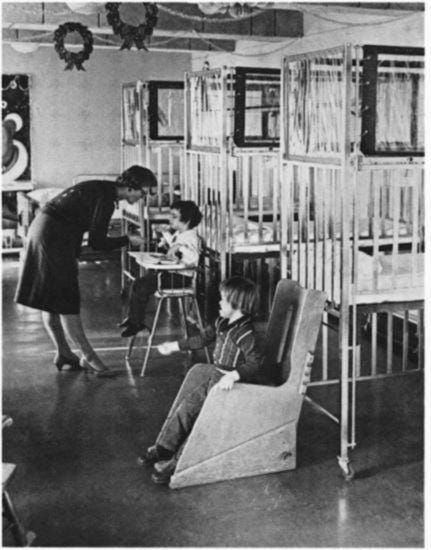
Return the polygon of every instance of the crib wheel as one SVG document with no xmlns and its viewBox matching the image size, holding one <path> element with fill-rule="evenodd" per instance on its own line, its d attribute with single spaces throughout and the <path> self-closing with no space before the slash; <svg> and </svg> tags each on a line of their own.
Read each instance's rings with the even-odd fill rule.
<svg viewBox="0 0 431 550">
<path fill-rule="evenodd" d="M 348 459 L 344 459 L 340 457 L 338 457 L 338 462 L 343 474 L 345 481 L 349 481 L 353 480 L 355 475 L 355 471 L 354 470 L 350 464 Z"/>
<path fill-rule="evenodd" d="M 347 481 L 351 481 L 354 479 L 355 473 L 354 469 L 350 466 L 348 466 L 348 472 L 343 472 L 343 474 L 346 482 Z"/>
</svg>

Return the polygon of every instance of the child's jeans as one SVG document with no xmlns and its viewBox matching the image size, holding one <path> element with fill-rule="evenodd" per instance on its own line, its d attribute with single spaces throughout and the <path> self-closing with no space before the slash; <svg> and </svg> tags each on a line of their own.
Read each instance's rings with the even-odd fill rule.
<svg viewBox="0 0 431 550">
<path fill-rule="evenodd" d="M 136 325 L 145 324 L 147 305 L 150 298 L 156 292 L 158 285 L 158 277 L 156 271 L 149 271 L 145 276 L 135 279 L 132 285 L 130 294 L 128 316 L 130 323 Z M 180 275 L 179 273 L 163 272 L 162 277 L 162 288 L 181 288 L 190 286 L 191 282 L 191 278 L 186 276 Z"/>
<path fill-rule="evenodd" d="M 169 450 L 175 452 L 179 449 L 190 433 L 197 417 L 211 388 L 224 376 L 224 373 L 218 371 L 214 364 L 198 364 L 193 366 L 187 374 L 173 404 L 155 443 Z"/>
</svg>

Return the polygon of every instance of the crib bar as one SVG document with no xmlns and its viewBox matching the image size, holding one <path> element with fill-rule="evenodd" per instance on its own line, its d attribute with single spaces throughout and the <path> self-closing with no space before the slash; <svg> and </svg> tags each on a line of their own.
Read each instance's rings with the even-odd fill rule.
<svg viewBox="0 0 431 550">
<path fill-rule="evenodd" d="M 423 352 L 424 348 L 424 309 L 422 309 L 417 311 L 417 331 L 418 345 L 417 349 L 418 359 L 418 364 L 419 368 L 424 368 L 424 356 Z"/>
<path fill-rule="evenodd" d="M 387 314 L 387 366 L 386 371 L 389 375 L 392 371 L 393 353 L 393 314 L 390 310 Z"/>
<path fill-rule="evenodd" d="M 244 239 L 247 241 L 249 238 L 249 227 L 248 222 L 249 216 L 250 194 L 250 163 L 251 159 L 248 155 L 244 157 L 239 157 L 238 162 L 242 168 L 239 172 L 239 176 L 242 177 L 243 196 L 244 214 L 244 218 L 245 222 L 244 227 Z"/>
<path fill-rule="evenodd" d="M 157 191 L 158 197 L 158 205 L 160 208 L 161 204 L 162 198 L 163 178 L 164 174 L 163 175 L 162 162 L 162 150 L 163 149 L 159 148 L 155 151 L 156 159 L 156 174 L 158 182 L 158 187 Z"/>
<path fill-rule="evenodd" d="M 168 158 L 168 187 L 169 203 L 173 203 L 174 191 L 174 151 L 171 147 L 167 150 Z"/>
<path fill-rule="evenodd" d="M 321 337 L 322 347 L 322 374 L 321 379 L 324 381 L 328 380 L 328 321 L 328 313 L 324 311 L 322 321 Z"/>
<path fill-rule="evenodd" d="M 256 165 L 257 163 L 257 168 L 256 172 L 258 176 L 257 187 L 257 191 L 258 199 L 257 197 L 258 213 L 258 236 L 259 240 L 262 240 L 263 234 L 263 217 L 264 199 L 263 195 L 264 187 L 264 166 L 265 158 L 254 158 Z"/>
<path fill-rule="evenodd" d="M 279 225 L 280 209 L 280 157 L 281 156 L 277 155 L 272 172 L 272 206 L 273 219 L 272 220 L 272 237 L 274 242 L 279 240 L 279 233 L 278 229 Z"/>
<path fill-rule="evenodd" d="M 377 313 L 371 313 L 371 371 L 371 375 L 374 376 L 377 374 Z"/>
<path fill-rule="evenodd" d="M 403 331 L 402 354 L 402 370 L 403 372 L 407 370 L 407 359 L 409 339 L 409 332 L 408 328 L 409 318 L 409 312 L 405 310 L 403 320 Z"/>
</svg>

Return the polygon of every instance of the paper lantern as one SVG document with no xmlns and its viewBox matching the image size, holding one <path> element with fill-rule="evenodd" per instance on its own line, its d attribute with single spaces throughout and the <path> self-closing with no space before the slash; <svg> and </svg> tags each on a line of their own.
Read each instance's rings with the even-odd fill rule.
<svg viewBox="0 0 431 550">
<path fill-rule="evenodd" d="M 198 6 L 200 10 L 201 11 L 206 15 L 213 15 L 219 13 L 224 13 L 227 9 L 229 7 L 229 3 L 219 2 L 209 2 L 207 3 L 199 3 Z"/>
<path fill-rule="evenodd" d="M 81 3 L 74 2 L 70 2 L 65 4 L 74 12 L 86 15 L 91 15 L 103 12 L 104 10 L 104 4 L 102 3 L 91 2 Z"/>
<path fill-rule="evenodd" d="M 32 53 L 38 50 L 39 46 L 39 44 L 34 42 L 10 42 L 10 46 L 17 52 L 25 54 Z"/>
</svg>

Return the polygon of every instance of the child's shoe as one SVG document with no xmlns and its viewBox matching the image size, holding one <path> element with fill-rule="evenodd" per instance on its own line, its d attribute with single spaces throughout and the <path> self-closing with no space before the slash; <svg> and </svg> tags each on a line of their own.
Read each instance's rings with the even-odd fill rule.
<svg viewBox="0 0 431 550">
<path fill-rule="evenodd" d="M 121 333 L 121 337 L 130 337 L 134 336 L 139 332 L 143 330 L 148 330 L 148 329 L 145 324 L 141 323 L 136 324 L 132 323 L 128 323 L 126 327 Z"/>
<path fill-rule="evenodd" d="M 154 471 L 151 477 L 151 479 L 154 483 L 162 485 L 168 485 L 177 465 L 177 457 L 173 456 L 170 460 L 161 461 L 154 463 Z"/>
<path fill-rule="evenodd" d="M 167 449 L 159 445 L 154 445 L 149 447 L 146 451 L 143 456 L 138 457 L 138 464 L 141 466 L 151 466 L 160 461 L 165 461 L 171 458 L 173 453 Z"/>
</svg>

